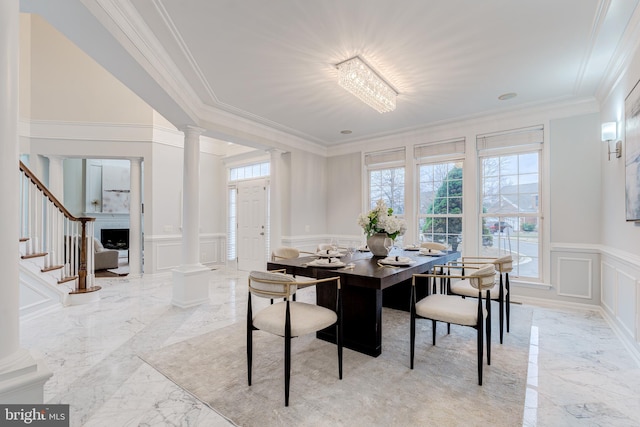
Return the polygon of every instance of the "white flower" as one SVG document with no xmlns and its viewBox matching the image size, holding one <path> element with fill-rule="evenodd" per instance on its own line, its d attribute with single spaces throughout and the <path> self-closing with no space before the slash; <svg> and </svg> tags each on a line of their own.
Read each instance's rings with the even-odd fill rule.
<svg viewBox="0 0 640 427">
<path fill-rule="evenodd" d="M 406 231 L 406 225 L 404 220 L 392 215 L 393 210 L 387 207 L 384 201 L 381 199 L 376 202 L 375 207 L 367 214 L 359 214 L 357 222 L 363 228 L 366 235 L 370 236 L 376 233 L 386 233 L 393 239 L 402 234 Z"/>
</svg>

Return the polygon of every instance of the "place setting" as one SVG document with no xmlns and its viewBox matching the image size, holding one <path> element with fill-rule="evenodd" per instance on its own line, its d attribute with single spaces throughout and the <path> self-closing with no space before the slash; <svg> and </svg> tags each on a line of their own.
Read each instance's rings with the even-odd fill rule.
<svg viewBox="0 0 640 427">
<path fill-rule="evenodd" d="M 388 256 L 381 259 L 376 263 L 381 267 L 403 267 L 412 265 L 416 262 L 413 258 L 402 256 Z"/>
</svg>

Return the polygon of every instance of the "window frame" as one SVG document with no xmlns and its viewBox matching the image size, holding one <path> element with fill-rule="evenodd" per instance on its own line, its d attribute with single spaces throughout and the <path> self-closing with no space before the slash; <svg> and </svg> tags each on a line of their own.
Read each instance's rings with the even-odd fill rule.
<svg viewBox="0 0 640 427">
<path fill-rule="evenodd" d="M 497 218 L 498 224 L 506 218 L 516 218 L 518 224 L 522 223 L 522 218 L 535 218 L 537 222 L 537 276 L 519 276 L 519 265 L 514 265 L 513 275 L 526 282 L 537 283 L 543 283 L 545 276 L 545 263 L 543 258 L 545 241 L 544 236 L 544 207 L 542 202 L 545 200 L 544 195 L 543 175 L 544 167 L 544 143 L 539 144 L 526 144 L 510 146 L 504 146 L 499 148 L 479 150 L 477 155 L 479 184 L 477 201 L 478 211 L 478 253 L 482 254 L 484 241 L 483 222 L 486 218 Z M 537 183 L 537 212 L 521 212 L 517 211 L 497 212 L 483 212 L 484 192 L 485 177 L 484 172 L 484 160 L 490 158 L 522 155 L 536 153 L 538 158 L 537 173 L 538 178 Z M 515 237 L 517 242 L 516 251 L 522 241 L 519 235 Z M 499 249 L 499 254 L 503 255 L 503 250 Z M 527 194 L 519 192 L 515 194 Z"/>
<path fill-rule="evenodd" d="M 415 196 L 416 214 L 415 225 L 416 241 L 423 242 L 420 224 L 421 219 L 426 219 L 430 217 L 437 218 L 459 218 L 461 223 L 460 238 L 459 242 L 455 245 L 457 251 L 457 246 L 461 243 L 464 238 L 464 215 L 466 210 L 464 200 L 464 187 L 465 177 L 464 166 L 465 160 L 464 153 L 452 155 L 442 156 L 424 157 L 416 160 L 415 189 Z M 421 213 L 421 192 L 422 188 L 421 169 L 424 166 L 447 165 L 445 164 L 453 164 L 462 170 L 462 176 L 461 181 L 462 193 L 460 196 L 462 206 L 462 210 L 460 214 L 433 214 Z M 449 237 L 447 238 L 447 244 L 449 244 Z M 453 244 L 448 245 L 453 248 Z M 449 233 L 445 233 L 448 237 Z"/>
</svg>

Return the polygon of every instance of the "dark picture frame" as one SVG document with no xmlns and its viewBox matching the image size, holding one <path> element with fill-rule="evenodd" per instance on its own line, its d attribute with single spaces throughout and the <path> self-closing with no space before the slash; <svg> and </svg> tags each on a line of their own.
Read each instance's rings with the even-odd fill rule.
<svg viewBox="0 0 640 427">
<path fill-rule="evenodd" d="M 626 221 L 640 221 L 640 79 L 632 89 L 625 100 L 625 201 Z"/>
</svg>

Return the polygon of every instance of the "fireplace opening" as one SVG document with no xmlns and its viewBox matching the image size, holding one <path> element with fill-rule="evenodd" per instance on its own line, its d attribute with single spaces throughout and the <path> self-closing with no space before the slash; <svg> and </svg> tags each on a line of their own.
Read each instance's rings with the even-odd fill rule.
<svg viewBox="0 0 640 427">
<path fill-rule="evenodd" d="M 104 247 L 108 249 L 125 250 L 129 250 L 129 229 L 101 229 L 101 242 Z"/>
</svg>

